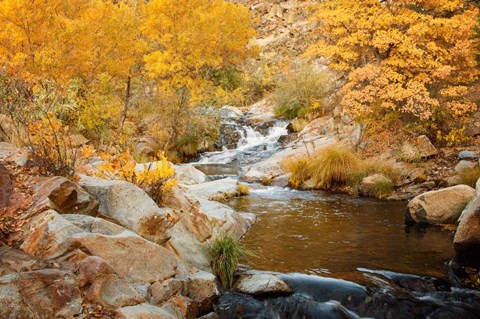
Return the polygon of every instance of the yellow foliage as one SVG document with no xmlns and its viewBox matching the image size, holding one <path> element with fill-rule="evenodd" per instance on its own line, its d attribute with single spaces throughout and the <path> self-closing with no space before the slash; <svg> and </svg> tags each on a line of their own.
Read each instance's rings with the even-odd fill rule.
<svg viewBox="0 0 480 319">
<path fill-rule="evenodd" d="M 185 87 L 191 91 L 194 99 L 201 95 L 201 92 L 210 82 L 202 75 L 210 69 L 217 69 L 241 63 L 248 57 L 256 54 L 257 48 L 247 46 L 255 31 L 250 25 L 248 9 L 238 4 L 233 4 L 223 0 L 153 0 L 144 7 L 144 21 L 142 29 L 150 44 L 151 52 L 145 56 L 145 66 L 149 75 L 161 82 L 162 87 L 175 90 Z"/>
<path fill-rule="evenodd" d="M 61 122 L 50 113 L 28 124 L 28 139 L 27 144 L 31 152 L 30 154 L 34 162 L 36 162 L 41 173 L 45 175 L 56 175 L 72 177 L 75 171 L 76 153 L 72 146 L 68 136 L 68 127 L 64 127 Z"/>
<path fill-rule="evenodd" d="M 165 192 L 170 192 L 178 183 L 173 177 L 175 173 L 173 165 L 167 160 L 163 154 L 158 155 L 159 160 L 148 164 L 137 164 L 130 152 L 128 151 L 113 156 L 105 153 L 101 155 L 104 162 L 99 168 L 98 176 L 124 180 L 132 183 L 143 189 L 160 205 Z"/>
<path fill-rule="evenodd" d="M 347 74 L 347 81 L 343 88 L 343 106 L 354 115 L 360 118 L 383 115 L 376 113 L 378 109 L 410 114 L 421 120 L 430 120 L 436 109 L 441 106 L 447 108 L 451 114 L 458 117 L 476 109 L 476 104 L 466 98 L 466 87 L 477 79 L 478 71 L 476 58 L 477 48 L 477 40 L 475 34 L 479 10 L 466 1 L 454 0 L 408 0 L 388 1 L 368 0 L 364 1 L 348 0 L 327 0 L 317 5 L 313 18 L 320 26 L 316 31 L 320 40 L 309 48 L 307 56 L 325 56 L 329 58 L 331 67 Z"/>
</svg>

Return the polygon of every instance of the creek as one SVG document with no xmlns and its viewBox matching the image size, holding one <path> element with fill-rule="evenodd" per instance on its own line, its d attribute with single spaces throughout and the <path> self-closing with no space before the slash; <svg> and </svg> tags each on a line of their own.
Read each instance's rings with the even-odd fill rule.
<svg viewBox="0 0 480 319">
<path fill-rule="evenodd" d="M 257 221 L 241 241 L 253 254 L 244 260 L 244 266 L 250 269 L 288 274 L 285 280 L 295 292 L 289 297 L 272 295 L 255 297 L 227 292 L 219 301 L 219 314 L 221 318 L 232 318 L 239 315 L 244 318 L 357 318 L 362 316 L 380 318 L 480 318 L 480 296 L 478 292 L 456 287 L 447 263 L 454 257 L 453 232 L 437 227 L 420 228 L 404 226 L 405 202 L 388 202 L 318 191 L 299 191 L 286 188 L 250 184 L 250 195 L 236 198 L 226 204 L 240 212 L 256 213 Z M 236 147 L 224 147 L 221 151 L 203 154 L 195 166 L 209 175 L 212 180 L 227 177 L 237 178 L 252 164 L 268 158 L 281 149 L 280 139 L 287 134 L 286 122 L 278 121 L 266 129 L 259 130 L 240 122 L 227 122 L 236 131 Z M 357 298 L 349 292 L 351 287 L 358 285 L 362 291 Z M 241 313 L 236 313 L 231 309 L 241 309 Z"/>
</svg>

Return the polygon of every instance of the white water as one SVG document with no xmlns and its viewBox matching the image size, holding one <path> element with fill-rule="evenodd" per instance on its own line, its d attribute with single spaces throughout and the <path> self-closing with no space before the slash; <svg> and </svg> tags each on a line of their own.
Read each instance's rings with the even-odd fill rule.
<svg viewBox="0 0 480 319">
<path fill-rule="evenodd" d="M 238 142 L 236 149 L 227 149 L 217 152 L 204 153 L 197 163 L 200 164 L 227 164 L 232 162 L 244 154 L 258 147 L 263 146 L 262 152 L 269 151 L 274 151 L 279 148 L 278 141 L 282 136 L 286 136 L 288 133 L 287 127 L 289 122 L 281 121 L 277 121 L 274 126 L 269 129 L 266 135 L 264 135 L 249 126 L 244 126 L 238 129 L 238 131 L 241 137 Z"/>
</svg>

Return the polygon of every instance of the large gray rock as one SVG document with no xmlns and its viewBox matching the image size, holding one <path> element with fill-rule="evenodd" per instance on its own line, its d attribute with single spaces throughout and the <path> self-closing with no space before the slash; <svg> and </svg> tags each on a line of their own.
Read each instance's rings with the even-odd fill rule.
<svg viewBox="0 0 480 319">
<path fill-rule="evenodd" d="M 0 142 L 0 161 L 4 162 L 13 163 L 19 166 L 23 166 L 26 165 L 28 158 L 28 151 L 24 149 L 20 149 L 16 147 L 9 143 L 4 142 Z"/>
<path fill-rule="evenodd" d="M 475 196 L 462 213 L 459 219 L 459 224 L 454 239 L 454 246 L 457 254 L 456 259 L 461 263 L 477 267 L 480 267 L 480 179 L 478 179 L 476 187 L 476 192 Z"/>
<path fill-rule="evenodd" d="M 169 208 L 159 208 L 157 204 L 140 188 L 128 182 L 124 181 L 107 180 L 83 176 L 79 182 L 79 184 L 97 199 L 100 204 L 99 211 L 102 214 L 112 218 L 124 227 L 133 231 L 145 238 L 156 243 L 161 244 L 168 240 L 170 236 L 168 231 L 176 221 L 174 211 Z"/>
<path fill-rule="evenodd" d="M 409 224 L 413 223 L 428 224 L 450 224 L 456 222 L 463 210 L 473 197 L 475 193 L 474 189 L 465 185 L 459 185 L 451 187 L 424 193 L 411 200 L 408 205 L 406 215 L 406 223 Z"/>
<path fill-rule="evenodd" d="M 120 278 L 115 274 L 111 274 L 102 276 L 96 279 L 86 292 L 85 295 L 84 300 L 92 303 L 93 304 L 99 304 L 108 308 L 114 309 L 127 306 L 131 306 L 146 302 L 146 300 L 125 280 Z"/>
</svg>

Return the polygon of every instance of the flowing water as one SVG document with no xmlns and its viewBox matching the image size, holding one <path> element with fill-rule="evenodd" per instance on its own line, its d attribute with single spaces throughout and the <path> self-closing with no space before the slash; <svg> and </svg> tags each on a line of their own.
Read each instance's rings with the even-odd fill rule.
<svg viewBox="0 0 480 319">
<path fill-rule="evenodd" d="M 298 283 L 293 297 L 271 299 L 259 304 L 257 308 L 268 312 L 265 318 L 315 318 L 326 309 L 338 309 L 325 312 L 336 318 L 333 314 L 342 314 L 338 318 L 356 318 L 355 314 L 345 314 L 334 304 L 326 303 L 323 277 L 347 280 L 368 287 L 381 287 L 370 307 L 365 307 L 364 301 L 352 305 L 351 297 L 345 299 L 330 297 L 359 314 L 381 318 L 424 318 L 426 314 L 439 313 L 438 318 L 480 318 L 480 294 L 463 291 L 436 292 L 435 288 L 423 289 L 429 285 L 422 275 L 431 278 L 448 278 L 447 262 L 453 258 L 453 233 L 440 227 L 410 228 L 404 224 L 405 202 L 388 202 L 324 192 L 300 191 L 284 188 L 252 185 L 249 196 L 234 199 L 227 204 L 239 212 L 255 213 L 258 219 L 242 240 L 245 245 L 254 254 L 243 261 L 247 268 L 285 273 L 300 273 L 315 276 L 309 277 L 295 275 L 288 280 Z M 281 148 L 278 139 L 286 133 L 286 123 L 280 121 L 264 135 L 249 127 L 239 127 L 243 134 L 236 149 L 204 154 L 196 166 L 215 179 L 225 176 L 236 176 L 256 161 L 267 158 Z M 257 301 L 249 297 L 226 294 L 220 301 L 229 307 L 233 304 L 254 305 Z M 414 290 L 421 286 L 422 294 L 407 294 L 402 287 L 397 293 L 398 283 L 414 286 Z M 342 281 L 334 281 L 333 286 L 346 286 Z M 309 293 L 303 291 L 309 284 L 313 287 Z M 450 313 L 453 304 L 461 308 Z M 252 318 L 263 318 L 258 311 Z M 222 315 L 223 319 L 231 315 Z"/>
</svg>

